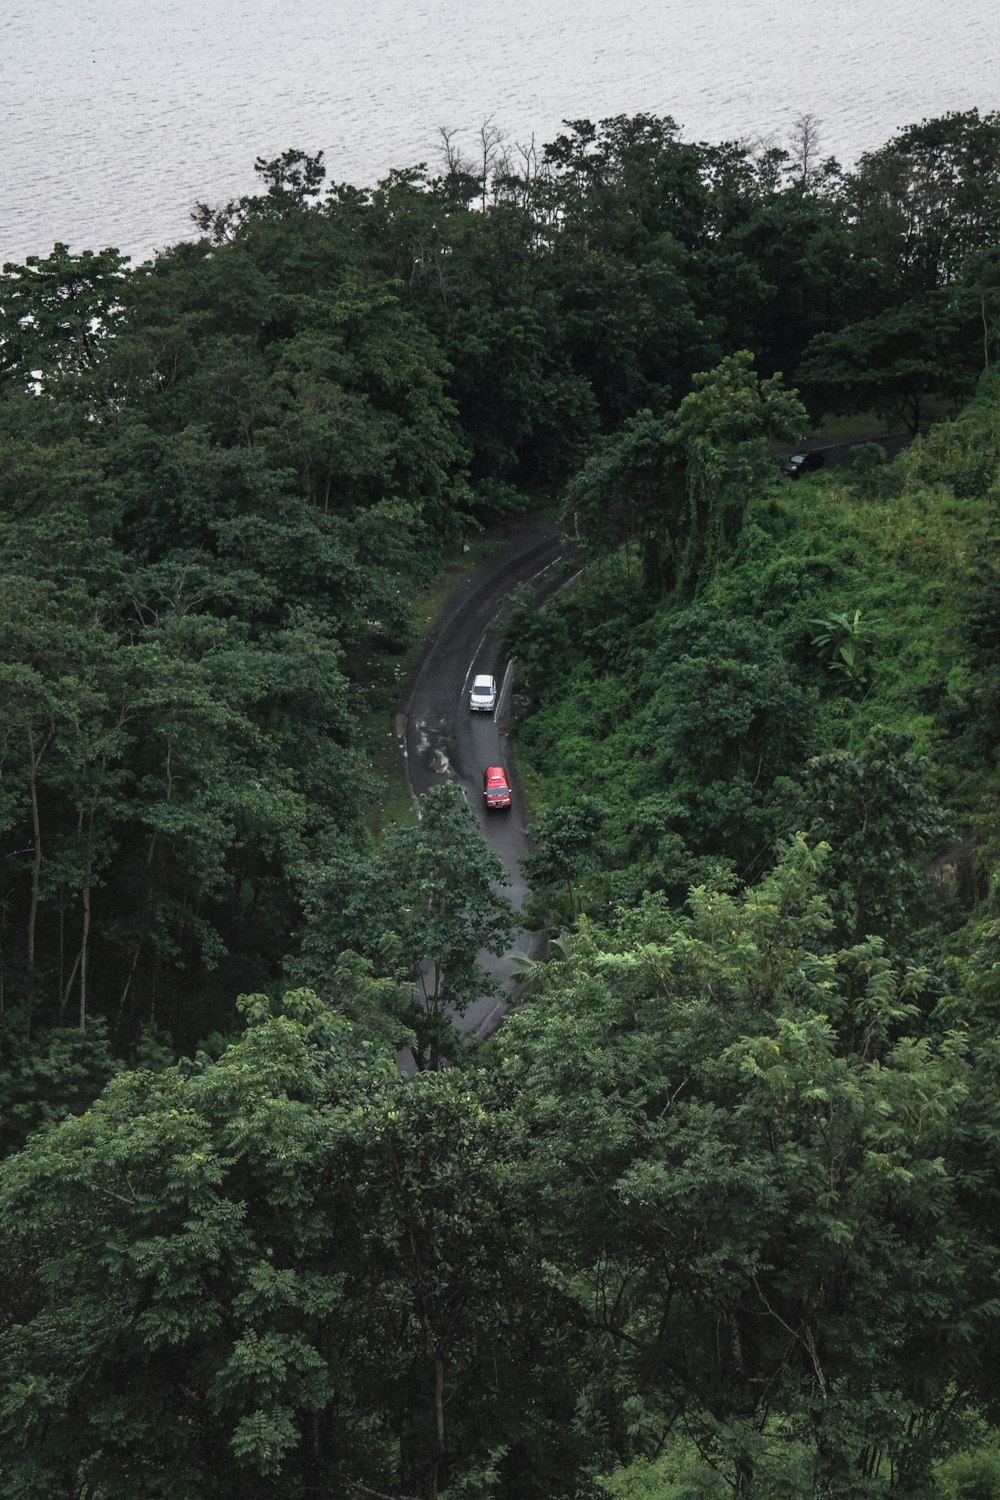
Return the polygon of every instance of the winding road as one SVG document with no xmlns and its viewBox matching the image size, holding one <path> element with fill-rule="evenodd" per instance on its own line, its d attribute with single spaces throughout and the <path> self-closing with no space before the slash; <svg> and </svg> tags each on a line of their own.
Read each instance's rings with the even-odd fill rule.
<svg viewBox="0 0 1000 1500">
<path fill-rule="evenodd" d="M 507 894 L 518 909 L 527 891 L 517 862 L 530 849 L 524 833 L 526 819 L 506 734 L 510 720 L 511 666 L 500 657 L 502 600 L 519 584 L 530 584 L 538 605 L 561 587 L 578 552 L 556 523 L 516 522 L 490 534 L 501 546 L 456 588 L 445 603 L 412 682 L 400 732 L 411 786 L 417 795 L 447 779 L 463 784 L 483 835 L 511 875 Z M 495 980 L 491 993 L 477 1001 L 455 1025 L 484 1037 L 496 1029 L 508 1004 L 510 963 L 483 953 L 479 961 Z M 511 812 L 487 813 L 482 802 L 482 774 L 486 765 L 504 764 L 514 793 Z M 469 711 L 468 690 L 475 673 L 491 673 L 498 682 L 498 703 L 494 716 Z M 514 950 L 529 954 L 537 940 L 528 932 L 519 933 Z"/>
<path fill-rule="evenodd" d="M 447 779 L 464 786 L 483 835 L 509 872 L 508 896 L 519 910 L 527 891 L 518 862 L 530 850 L 524 831 L 527 819 L 506 734 L 510 722 L 511 664 L 501 658 L 502 601 L 518 584 L 531 584 L 538 605 L 562 586 L 580 557 L 576 544 L 564 536 L 558 523 L 523 520 L 492 531 L 489 538 L 500 544 L 495 552 L 459 584 L 447 600 L 417 668 L 397 730 L 413 791 L 418 794 Z M 480 963 L 493 978 L 491 993 L 479 999 L 455 1025 L 485 1038 L 497 1028 L 510 1000 L 510 961 L 481 952 Z M 833 444 L 809 439 L 802 447 L 821 447 L 829 466 L 848 464 L 859 442 L 878 441 L 892 457 L 909 441 L 908 435 L 879 433 Z M 482 801 L 482 772 L 490 764 L 504 764 L 515 795 L 510 813 L 487 813 Z M 500 695 L 494 716 L 469 711 L 468 689 L 476 673 L 491 673 L 497 680 Z M 521 931 L 513 949 L 530 955 L 541 946 L 535 935 Z"/>
</svg>

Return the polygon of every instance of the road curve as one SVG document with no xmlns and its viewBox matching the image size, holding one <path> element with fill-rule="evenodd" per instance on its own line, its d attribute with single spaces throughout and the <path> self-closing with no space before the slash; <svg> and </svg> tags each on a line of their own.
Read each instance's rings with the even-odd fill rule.
<svg viewBox="0 0 1000 1500">
<path fill-rule="evenodd" d="M 506 734 L 510 710 L 510 671 L 499 655 L 502 600 L 520 583 L 531 584 L 538 604 L 560 587 L 578 551 L 556 523 L 519 521 L 490 533 L 502 546 L 456 587 L 446 602 L 412 680 L 406 704 L 401 740 L 411 787 L 417 795 L 446 780 L 458 781 L 464 789 L 484 837 L 511 875 L 507 894 L 519 908 L 526 891 L 517 861 L 528 851 L 522 802 Z M 481 953 L 480 963 L 495 978 L 491 993 L 474 1004 L 456 1025 L 485 1037 L 497 1027 L 506 1007 L 510 966 L 502 959 Z M 485 766 L 499 763 L 506 766 L 514 794 L 511 811 L 487 814 L 482 800 L 482 774 Z M 469 711 L 468 686 L 476 673 L 490 673 L 497 679 L 500 695 L 495 716 Z M 520 932 L 514 946 L 517 951 L 530 952 L 532 935 Z"/>
</svg>

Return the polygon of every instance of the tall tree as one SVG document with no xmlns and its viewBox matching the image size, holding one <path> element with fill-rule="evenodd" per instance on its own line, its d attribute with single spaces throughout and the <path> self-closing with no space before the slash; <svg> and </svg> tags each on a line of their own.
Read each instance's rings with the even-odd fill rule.
<svg viewBox="0 0 1000 1500">
<path fill-rule="evenodd" d="M 516 926 L 513 908 L 500 891 L 510 878 L 479 833 L 460 787 L 446 782 L 421 797 L 419 822 L 415 827 L 393 826 L 384 833 L 377 851 L 314 869 L 306 876 L 305 899 L 309 922 L 294 972 L 324 993 L 343 949 L 354 949 L 403 984 L 401 1016 L 417 1041 L 413 1052 L 418 1066 L 436 1069 L 461 1048 L 462 1038 L 455 1032 L 452 1016 L 462 1016 L 474 1000 L 490 993 L 491 978 L 480 962 L 482 951 L 499 956 L 512 939 Z"/>
<path fill-rule="evenodd" d="M 870 1493 L 880 1457 L 913 1492 L 926 1482 L 957 1396 L 974 1390 L 971 1368 L 986 1282 L 959 1269 L 988 1251 L 973 1220 L 962 1214 L 948 1163 L 955 1161 L 955 1134 L 974 1080 L 963 1036 L 920 1037 L 911 1031 L 921 976 L 874 962 L 854 965 L 831 944 L 830 916 L 817 881 L 824 855 L 799 839 L 770 876 L 738 896 L 712 885 L 692 891 L 683 916 L 654 896 L 620 917 L 612 934 L 588 925 L 536 981 L 533 1003 L 515 1012 L 495 1044 L 524 1142 L 523 1177 L 544 1253 L 563 1265 L 594 1345 L 580 1401 L 622 1463 L 661 1453 L 683 1435 L 735 1493 Z M 834 1017 L 868 1015 L 868 1049 L 854 1051 Z"/>
<path fill-rule="evenodd" d="M 682 565 L 683 575 L 690 588 L 704 582 L 737 538 L 750 498 L 774 467 L 769 448 L 777 440 L 794 439 L 805 427 L 806 413 L 795 392 L 785 389 L 780 374 L 761 381 L 754 371 L 752 353 L 742 351 L 725 359 L 714 370 L 694 376 L 694 389 L 680 402 L 667 438 L 668 445 L 682 465 L 689 508 Z"/>
<path fill-rule="evenodd" d="M 23 264 L 5 263 L 0 281 L 0 379 L 20 387 L 70 395 L 74 388 L 74 377 L 91 374 L 113 336 L 122 314 L 129 258 L 112 249 L 72 254 L 66 245 L 57 243 L 48 257 L 29 256 Z"/>
<path fill-rule="evenodd" d="M 847 944 L 874 934 L 899 938 L 915 923 L 927 877 L 924 868 L 948 837 L 946 815 L 928 783 L 928 767 L 915 752 L 912 736 L 876 726 L 858 748 L 830 752 L 808 761 L 803 778 L 803 800 L 798 811 L 812 817 L 812 834 L 831 846 L 828 874 L 832 883 L 832 904 Z"/>
<path fill-rule="evenodd" d="M 963 334 L 955 308 L 940 294 L 929 294 L 920 300 L 904 303 L 834 333 L 820 333 L 811 341 L 797 373 L 815 409 L 848 412 L 872 410 L 889 420 L 902 421 L 914 436 L 920 429 L 928 402 L 934 397 L 953 402 L 972 389 L 980 351 L 973 339 Z"/>
<path fill-rule="evenodd" d="M 82 1118 L 70 1119 L 0 1167 L 3 1274 L 0 1417 L 5 1460 L 0 1492 L 12 1500 L 90 1487 L 115 1500 L 133 1496 L 291 1497 L 306 1492 L 437 1497 L 447 1483 L 475 1490 L 518 1444 L 529 1464 L 524 1496 L 570 1495 L 583 1444 L 569 1437 L 571 1401 L 563 1380 L 559 1402 L 541 1373 L 554 1349 L 572 1347 L 559 1329 L 560 1296 L 528 1254 L 509 1164 L 512 1147 L 458 1072 L 406 1080 L 306 992 L 275 1005 L 258 996 L 244 1002 L 247 1032 L 214 1062 L 202 1055 L 161 1072 L 123 1075 Z M 556 1460 L 546 1461 L 546 1402 L 567 1431 L 551 1421 Z"/>
<path fill-rule="evenodd" d="M 881 149 L 865 155 L 845 185 L 860 256 L 875 258 L 889 269 L 897 296 L 917 297 L 956 279 L 966 258 L 975 251 L 996 246 L 1000 237 L 1000 194 L 997 187 L 997 169 L 1000 164 L 1000 113 L 981 114 L 976 110 L 954 112 L 907 127 Z"/>
</svg>

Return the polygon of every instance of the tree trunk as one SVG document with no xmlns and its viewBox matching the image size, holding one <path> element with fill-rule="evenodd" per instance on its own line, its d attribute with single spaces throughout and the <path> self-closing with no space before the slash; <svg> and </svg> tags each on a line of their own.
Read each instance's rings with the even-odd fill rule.
<svg viewBox="0 0 1000 1500">
<path fill-rule="evenodd" d="M 82 1033 L 86 1027 L 88 963 L 88 948 L 91 914 L 91 888 L 88 884 L 82 892 L 83 918 L 82 937 L 80 955 L 79 1026 Z"/>
<path fill-rule="evenodd" d="M 82 950 L 77 953 L 69 976 L 61 990 L 60 997 L 60 1023 L 63 1020 L 71 991 L 80 965 Z"/>
<path fill-rule="evenodd" d="M 150 837 L 145 863 L 145 884 L 144 884 L 140 930 L 127 977 L 120 996 L 117 1014 L 117 1023 L 121 1022 L 126 1002 L 136 973 L 145 936 L 144 926 L 146 913 L 150 902 L 150 891 L 151 875 L 157 840 L 155 831 Z"/>
<path fill-rule="evenodd" d="M 91 900 L 93 872 L 94 844 L 94 822 L 97 800 L 96 793 L 90 808 L 87 829 L 87 868 L 86 884 L 81 893 L 82 908 L 83 912 L 80 957 L 79 1028 L 81 1032 L 86 1030 L 88 975 L 89 937 L 91 925 Z"/>
<path fill-rule="evenodd" d="M 753 1486 L 754 1470 L 754 1463 L 751 1456 L 745 1453 L 741 1453 L 737 1456 L 735 1468 L 736 1473 L 734 1493 L 739 1496 L 746 1497 L 751 1495 Z"/>
<path fill-rule="evenodd" d="M 434 1400 L 436 1450 L 428 1466 L 427 1487 L 427 1500 L 437 1500 L 441 1461 L 444 1454 L 445 1425 L 444 1420 L 444 1359 L 439 1353 L 434 1360 L 435 1387 Z"/>
<path fill-rule="evenodd" d="M 33 860 L 30 903 L 27 929 L 26 956 L 29 967 L 34 964 L 37 915 L 39 899 L 42 852 L 38 798 L 38 770 L 42 755 L 51 736 L 47 737 L 36 753 L 33 729 L 29 726 L 28 733 L 30 788 L 33 842 Z"/>
</svg>

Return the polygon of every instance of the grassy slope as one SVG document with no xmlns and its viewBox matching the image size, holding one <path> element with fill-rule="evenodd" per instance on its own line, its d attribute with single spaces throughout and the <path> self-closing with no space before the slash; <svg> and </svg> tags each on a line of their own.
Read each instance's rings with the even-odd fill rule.
<svg viewBox="0 0 1000 1500">
<path fill-rule="evenodd" d="M 985 498 L 956 498 L 947 484 L 927 485 L 919 454 L 911 452 L 861 489 L 845 469 L 777 488 L 749 514 L 737 556 L 712 582 L 703 598 L 718 618 L 760 623 L 787 663 L 789 674 L 816 701 L 815 750 L 843 747 L 878 723 L 913 732 L 918 749 L 930 759 L 937 787 L 962 818 L 979 805 L 991 770 L 970 764 L 952 737 L 952 725 L 962 718 L 969 687 L 960 634 L 971 564 L 989 526 Z M 656 649 L 680 607 L 672 599 L 645 610 L 620 554 L 577 588 L 577 597 L 560 603 L 567 617 L 568 660 L 518 735 L 518 764 L 536 809 L 573 801 L 582 788 L 614 801 L 625 787 L 630 798 L 657 784 L 656 723 L 650 705 L 657 691 Z M 860 610 L 866 657 L 864 683 L 855 690 L 828 667 L 813 641 L 819 630 L 814 621 Z"/>
</svg>

